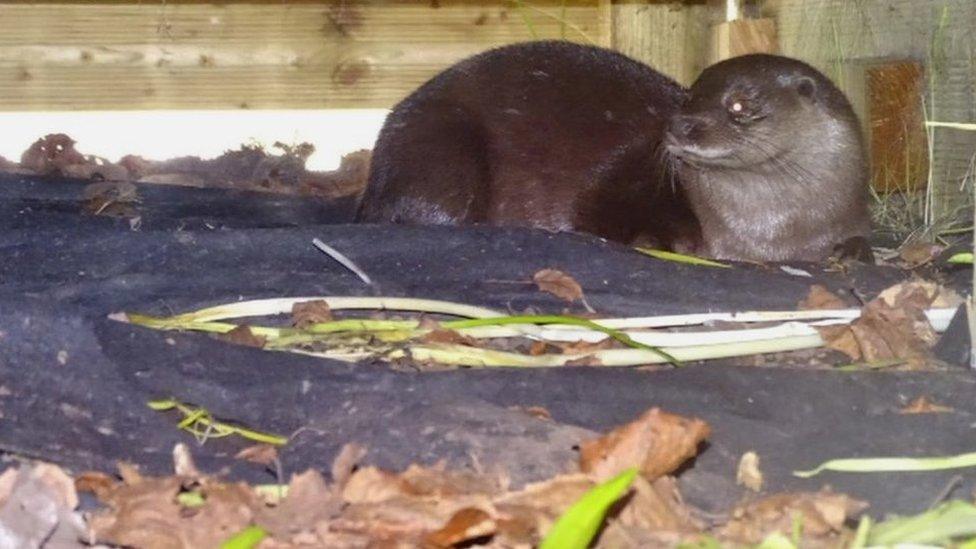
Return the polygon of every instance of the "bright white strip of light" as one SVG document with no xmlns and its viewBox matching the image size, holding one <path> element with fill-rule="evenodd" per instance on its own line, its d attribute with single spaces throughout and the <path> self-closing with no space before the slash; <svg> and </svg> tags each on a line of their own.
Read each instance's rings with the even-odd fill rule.
<svg viewBox="0 0 976 549">
<path fill-rule="evenodd" d="M 23 151 L 39 138 L 51 133 L 65 133 L 77 142 L 76 148 L 83 154 L 100 156 L 114 162 L 126 154 L 135 154 L 150 160 L 165 160 L 182 156 L 217 157 L 225 151 L 237 149 L 243 144 L 255 143 L 263 145 L 270 151 L 275 140 L 289 145 L 305 142 L 313 144 L 317 150 L 307 163 L 308 170 L 323 171 L 338 168 L 341 156 L 355 150 L 372 148 L 387 113 L 386 109 L 332 109 L 328 110 L 199 110 L 12 112 L 0 112 L 0 156 L 18 162 Z"/>
</svg>

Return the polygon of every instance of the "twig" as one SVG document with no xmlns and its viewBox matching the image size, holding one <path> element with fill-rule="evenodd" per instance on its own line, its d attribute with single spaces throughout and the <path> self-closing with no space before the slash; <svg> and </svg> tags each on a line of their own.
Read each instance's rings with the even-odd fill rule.
<svg viewBox="0 0 976 549">
<path fill-rule="evenodd" d="M 329 256 L 355 274 L 368 286 L 374 286 L 371 278 L 347 257 L 332 247 L 326 244 L 316 237 L 313 241 L 313 245 L 321 251 Z"/>
</svg>

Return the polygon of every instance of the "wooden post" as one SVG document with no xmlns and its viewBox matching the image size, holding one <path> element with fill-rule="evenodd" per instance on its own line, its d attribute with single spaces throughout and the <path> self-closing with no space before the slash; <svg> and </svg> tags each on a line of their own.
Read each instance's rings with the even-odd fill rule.
<svg viewBox="0 0 976 549">
<path fill-rule="evenodd" d="M 710 64 L 732 57 L 753 53 L 778 53 L 779 49 L 774 19 L 763 18 L 761 19 L 740 19 L 732 21 L 725 21 L 712 26 L 711 33 Z"/>
</svg>

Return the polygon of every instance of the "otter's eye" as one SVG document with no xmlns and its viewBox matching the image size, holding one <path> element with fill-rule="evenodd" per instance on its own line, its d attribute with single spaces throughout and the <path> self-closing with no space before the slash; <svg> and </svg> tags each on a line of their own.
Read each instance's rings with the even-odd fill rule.
<svg viewBox="0 0 976 549">
<path fill-rule="evenodd" d="M 727 109 L 731 118 L 738 123 L 746 123 L 755 121 L 762 118 L 755 102 L 744 98 L 739 99 L 732 99 L 728 104 Z"/>
</svg>

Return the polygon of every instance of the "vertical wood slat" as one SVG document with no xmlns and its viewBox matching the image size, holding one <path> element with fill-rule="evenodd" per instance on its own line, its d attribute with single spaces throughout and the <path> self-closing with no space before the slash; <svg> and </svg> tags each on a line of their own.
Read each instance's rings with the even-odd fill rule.
<svg viewBox="0 0 976 549">
<path fill-rule="evenodd" d="M 869 120 L 873 185 L 878 192 L 901 191 L 916 191 L 925 189 L 929 167 L 927 135 L 924 126 L 924 116 L 921 99 L 924 88 L 924 72 L 921 64 L 915 61 L 902 61 L 877 64 L 866 69 L 866 82 L 869 104 L 868 114 Z"/>
<path fill-rule="evenodd" d="M 508 2 L 492 2 L 254 3 L 0 3 L 0 110 L 313 108 L 388 107 L 415 87 L 456 60 L 491 47 L 532 38 L 562 38 L 583 42 L 610 43 L 609 0 L 525 3 L 521 7 Z"/>
<path fill-rule="evenodd" d="M 708 19 L 712 10 L 706 5 L 683 4 L 679 2 L 656 3 L 629 3 L 614 4 L 613 9 L 612 47 L 653 67 L 684 85 L 690 85 L 705 66 L 708 52 Z"/>
</svg>

